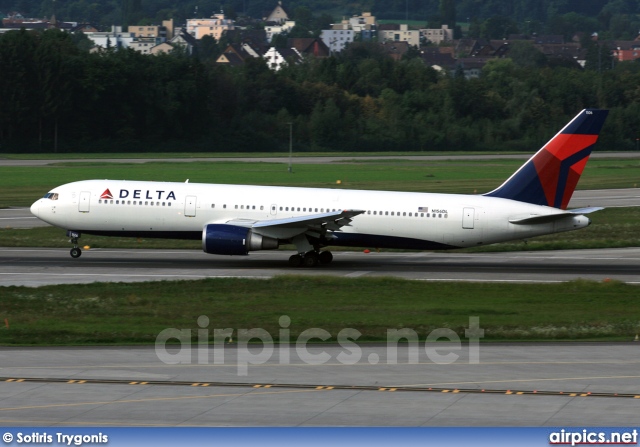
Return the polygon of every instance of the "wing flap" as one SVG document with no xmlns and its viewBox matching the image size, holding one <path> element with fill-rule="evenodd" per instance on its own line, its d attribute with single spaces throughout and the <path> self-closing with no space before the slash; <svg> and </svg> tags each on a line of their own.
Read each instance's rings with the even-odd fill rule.
<svg viewBox="0 0 640 447">
<path fill-rule="evenodd" d="M 340 210 L 337 211 L 318 214 L 280 219 L 256 221 L 251 227 L 256 233 L 266 236 L 282 239 L 291 238 L 300 234 L 306 234 L 314 238 L 331 237 L 326 233 L 329 231 L 339 231 L 342 227 L 350 225 L 352 218 L 365 212 L 364 210 Z"/>
</svg>

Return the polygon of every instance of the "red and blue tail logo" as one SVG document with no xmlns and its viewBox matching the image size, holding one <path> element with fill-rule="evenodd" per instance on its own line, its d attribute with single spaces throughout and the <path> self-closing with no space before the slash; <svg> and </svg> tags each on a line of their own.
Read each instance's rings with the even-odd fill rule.
<svg viewBox="0 0 640 447">
<path fill-rule="evenodd" d="M 502 186 L 484 195 L 488 196 L 505 198 L 533 204 L 549 206 L 562 209 L 566 209 L 598 137 L 609 110 L 586 109 L 581 112 L 518 170 Z"/>
</svg>

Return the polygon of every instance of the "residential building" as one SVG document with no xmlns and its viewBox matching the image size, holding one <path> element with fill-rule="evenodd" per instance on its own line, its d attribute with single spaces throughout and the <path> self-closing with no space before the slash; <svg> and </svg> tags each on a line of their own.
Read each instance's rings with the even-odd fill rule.
<svg viewBox="0 0 640 447">
<path fill-rule="evenodd" d="M 270 69 L 277 71 L 281 69 L 285 65 L 292 63 L 299 63 L 302 59 L 302 55 L 294 48 L 287 48 L 279 49 L 272 47 L 267 51 L 263 57 L 266 61 Z"/>
<path fill-rule="evenodd" d="M 192 36 L 183 28 L 179 28 L 175 33 L 174 37 L 169 41 L 172 45 L 177 46 L 182 46 L 185 50 L 187 55 L 192 55 L 196 47 L 197 49 L 197 40 Z"/>
<path fill-rule="evenodd" d="M 283 7 L 281 1 L 278 1 L 278 5 L 274 9 L 274 10 L 269 13 L 264 17 L 263 16 L 263 21 L 268 23 L 279 24 L 283 24 L 289 20 L 289 17 L 286 11 Z"/>
<path fill-rule="evenodd" d="M 248 41 L 241 44 L 230 44 L 217 59 L 215 63 L 235 66 L 244 64 L 245 60 L 252 57 L 262 57 L 262 53 L 258 48 L 254 48 Z"/>
<path fill-rule="evenodd" d="M 324 57 L 328 57 L 330 53 L 329 47 L 319 38 L 290 38 L 287 42 L 287 47 L 293 48 L 301 55 L 305 56 Z"/>
<path fill-rule="evenodd" d="M 128 44 L 128 48 L 130 48 L 143 54 L 151 54 L 151 49 L 157 45 L 158 43 L 155 38 L 145 38 L 141 39 L 137 39 L 133 41 Z"/>
<path fill-rule="evenodd" d="M 174 45 L 173 45 L 168 42 L 164 42 L 157 45 L 156 45 L 150 49 L 150 54 L 155 55 L 162 54 L 166 54 L 171 52 L 175 49 Z"/>
<path fill-rule="evenodd" d="M 348 20 L 349 27 L 357 33 L 367 30 L 371 31 L 376 28 L 377 23 L 376 21 L 376 17 L 369 12 L 363 12 L 363 14 L 359 16 L 355 15 Z"/>
<path fill-rule="evenodd" d="M 384 50 L 393 60 L 397 61 L 401 60 L 404 55 L 409 49 L 410 45 L 408 42 L 400 41 L 388 41 L 381 44 Z"/>
<path fill-rule="evenodd" d="M 156 25 L 150 26 L 135 25 L 127 27 L 129 32 L 135 35 L 135 37 L 142 38 L 162 38 L 166 40 L 167 35 L 165 27 Z"/>
<path fill-rule="evenodd" d="M 439 44 L 443 42 L 453 41 L 453 30 L 448 27 L 448 25 L 442 25 L 441 29 L 420 29 L 420 36 L 422 41 L 428 41 L 434 44 Z"/>
<path fill-rule="evenodd" d="M 295 25 L 295 21 L 290 21 L 288 20 L 280 24 L 276 24 L 270 25 L 265 26 L 266 37 L 268 42 L 271 42 L 274 36 L 282 33 L 290 31 Z"/>
<path fill-rule="evenodd" d="M 410 30 L 408 24 L 389 24 L 387 25 L 378 25 L 378 34 L 381 42 L 393 41 L 396 42 L 406 42 L 412 46 L 420 46 L 420 30 Z"/>
<path fill-rule="evenodd" d="M 479 78 L 481 74 L 482 69 L 491 58 L 487 59 L 488 58 L 467 57 L 469 58 L 459 58 L 457 61 L 457 68 L 462 69 L 463 72 L 466 79 Z"/>
<path fill-rule="evenodd" d="M 122 27 L 113 25 L 110 32 L 102 32 L 86 33 L 86 36 L 94 42 L 96 49 L 101 48 L 128 48 L 130 44 L 136 40 L 135 36 L 131 33 L 122 31 Z"/>
<path fill-rule="evenodd" d="M 222 12 L 221 14 L 216 14 L 212 17 L 208 19 L 188 19 L 186 29 L 189 34 L 199 40 L 205 35 L 209 35 L 219 41 L 222 36 L 226 31 L 235 29 L 235 21 L 226 18 Z"/>
<path fill-rule="evenodd" d="M 331 54 L 339 52 L 343 50 L 347 44 L 353 42 L 356 34 L 354 30 L 346 29 L 338 29 L 322 30 L 320 37 L 324 43 L 329 49 Z"/>
<path fill-rule="evenodd" d="M 621 62 L 626 61 L 630 61 L 640 59 L 640 41 L 636 40 L 632 41 L 614 41 L 612 47 L 612 54 L 615 59 Z"/>
</svg>

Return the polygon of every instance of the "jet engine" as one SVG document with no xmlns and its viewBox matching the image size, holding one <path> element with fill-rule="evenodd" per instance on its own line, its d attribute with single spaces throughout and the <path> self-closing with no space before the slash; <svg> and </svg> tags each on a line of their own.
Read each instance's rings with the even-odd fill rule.
<svg viewBox="0 0 640 447">
<path fill-rule="evenodd" d="M 277 249 L 279 244 L 277 239 L 264 236 L 254 233 L 252 229 L 239 226 L 224 224 L 208 224 L 204 226 L 202 236 L 202 245 L 204 253 L 223 255 L 247 255 L 249 251 Z"/>
</svg>

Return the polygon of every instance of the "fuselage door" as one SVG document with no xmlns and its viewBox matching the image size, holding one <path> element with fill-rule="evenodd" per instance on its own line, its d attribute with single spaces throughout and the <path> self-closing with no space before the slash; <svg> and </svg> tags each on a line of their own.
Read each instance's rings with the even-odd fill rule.
<svg viewBox="0 0 640 447">
<path fill-rule="evenodd" d="M 79 198 L 78 207 L 79 212 L 86 213 L 90 212 L 90 202 L 91 192 L 87 191 L 82 191 Z"/>
<path fill-rule="evenodd" d="M 277 206 L 276 204 L 272 204 L 270 210 L 270 214 L 274 216 L 277 215 Z"/>
<path fill-rule="evenodd" d="M 474 229 L 474 219 L 475 209 L 470 207 L 465 207 L 463 210 L 462 228 L 465 229 Z"/>
<path fill-rule="evenodd" d="M 185 208 L 184 215 L 187 217 L 195 217 L 196 215 L 196 209 L 197 197 L 195 196 L 187 196 L 185 200 Z"/>
</svg>

